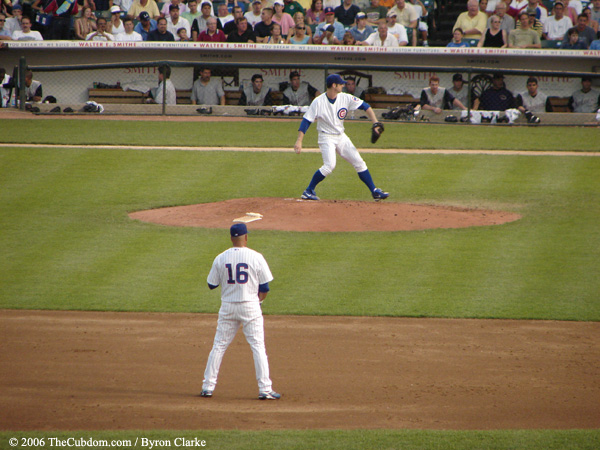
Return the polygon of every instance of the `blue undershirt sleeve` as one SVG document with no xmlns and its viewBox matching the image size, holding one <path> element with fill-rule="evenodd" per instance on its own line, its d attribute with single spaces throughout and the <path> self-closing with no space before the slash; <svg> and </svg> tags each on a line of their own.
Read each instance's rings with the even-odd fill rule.
<svg viewBox="0 0 600 450">
<path fill-rule="evenodd" d="M 300 125 L 299 130 L 300 131 L 306 134 L 306 132 L 310 126 L 312 122 L 304 118 L 303 118 Z"/>
<path fill-rule="evenodd" d="M 269 292 L 270 290 L 268 281 L 267 283 L 261 284 L 259 286 L 259 292 Z"/>
<path fill-rule="evenodd" d="M 370 107 L 371 106 L 367 103 L 363 101 L 363 102 L 359 107 L 358 109 L 360 109 L 365 111 L 369 109 Z"/>
<path fill-rule="evenodd" d="M 217 285 L 213 285 L 209 283 L 208 284 L 209 289 L 211 289 L 211 290 L 216 288 L 219 286 Z"/>
</svg>

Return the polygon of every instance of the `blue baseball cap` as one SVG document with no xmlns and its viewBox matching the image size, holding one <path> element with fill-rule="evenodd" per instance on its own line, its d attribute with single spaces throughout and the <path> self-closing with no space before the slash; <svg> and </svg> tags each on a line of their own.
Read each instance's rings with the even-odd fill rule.
<svg viewBox="0 0 600 450">
<path fill-rule="evenodd" d="M 332 74 L 326 77 L 326 86 L 331 88 L 332 84 L 346 84 L 346 81 L 342 79 L 341 75 L 336 74 Z"/>
<path fill-rule="evenodd" d="M 236 237 L 246 235 L 248 232 L 246 225 L 243 223 L 237 223 L 233 225 L 232 225 L 230 229 L 231 238 L 232 237 Z"/>
</svg>

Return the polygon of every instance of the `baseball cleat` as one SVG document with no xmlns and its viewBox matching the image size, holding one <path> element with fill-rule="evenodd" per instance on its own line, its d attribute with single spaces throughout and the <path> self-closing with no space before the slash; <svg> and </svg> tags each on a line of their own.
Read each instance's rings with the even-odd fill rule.
<svg viewBox="0 0 600 450">
<path fill-rule="evenodd" d="M 383 200 L 389 197 L 389 193 L 383 191 L 379 188 L 377 188 L 373 190 L 372 195 L 374 200 L 376 201 Z"/>
<path fill-rule="evenodd" d="M 200 394 L 201 397 L 210 398 L 212 397 L 213 393 L 213 391 L 207 390 L 202 390 Z"/>
<path fill-rule="evenodd" d="M 259 400 L 277 400 L 281 398 L 281 394 L 274 392 L 276 391 L 271 391 L 269 392 L 263 392 L 259 393 L 259 397 L 258 395 Z"/>
<path fill-rule="evenodd" d="M 320 200 L 318 196 L 316 195 L 314 191 L 308 189 L 304 191 L 301 197 L 303 199 L 309 200 L 313 200 L 317 201 Z"/>
</svg>

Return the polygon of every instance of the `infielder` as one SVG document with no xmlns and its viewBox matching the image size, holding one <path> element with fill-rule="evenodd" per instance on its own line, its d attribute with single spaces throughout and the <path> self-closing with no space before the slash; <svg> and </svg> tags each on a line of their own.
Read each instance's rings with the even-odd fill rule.
<svg viewBox="0 0 600 450">
<path fill-rule="evenodd" d="M 233 247 L 218 255 L 215 259 L 207 279 L 209 289 L 216 289 L 220 284 L 222 304 L 219 313 L 218 323 L 213 346 L 208 358 L 201 395 L 203 397 L 212 397 L 217 381 L 219 369 L 225 352 L 241 325 L 253 353 L 260 400 L 278 400 L 281 396 L 272 389 L 264 340 L 264 331 L 261 304 L 269 292 L 269 282 L 274 279 L 263 255 L 247 247 L 247 226 L 242 223 L 237 223 L 229 228 Z"/>
<path fill-rule="evenodd" d="M 316 185 L 324 180 L 336 167 L 336 152 L 353 166 L 357 172 L 359 177 L 367 186 L 371 192 L 373 198 L 377 201 L 389 198 L 389 193 L 383 191 L 375 186 L 367 166 L 358 151 L 344 131 L 343 122 L 349 111 L 360 109 L 364 110 L 373 123 L 373 133 L 372 142 L 377 139 L 383 130 L 383 125 L 378 121 L 374 112 L 369 104 L 354 96 L 342 92 L 343 87 L 346 82 L 337 74 L 331 74 L 326 79 L 327 91 L 314 99 L 304 116 L 298 132 L 298 136 L 294 149 L 297 154 L 301 152 L 304 135 L 312 123 L 317 119 L 318 143 L 321 151 L 324 164 L 315 173 L 310 183 L 301 197 L 308 200 L 319 200 L 315 192 Z"/>
</svg>

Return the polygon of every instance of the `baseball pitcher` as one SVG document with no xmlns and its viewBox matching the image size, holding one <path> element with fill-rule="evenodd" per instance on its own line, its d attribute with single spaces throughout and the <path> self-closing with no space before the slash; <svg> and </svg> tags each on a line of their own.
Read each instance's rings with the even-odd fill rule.
<svg viewBox="0 0 600 450">
<path fill-rule="evenodd" d="M 317 184 L 324 180 L 334 169 L 336 165 L 336 152 L 356 169 L 360 179 L 365 183 L 376 201 L 388 198 L 389 194 L 375 186 L 367 166 L 358 151 L 344 131 L 344 120 L 349 111 L 360 109 L 365 111 L 367 115 L 373 123 L 372 132 L 372 142 L 376 141 L 383 131 L 383 124 L 377 121 L 376 115 L 370 105 L 355 96 L 342 92 L 343 87 L 346 82 L 337 74 L 331 74 L 326 79 L 327 91 L 313 100 L 301 123 L 294 149 L 297 154 L 301 152 L 304 135 L 312 123 L 317 119 L 318 142 L 323 158 L 323 166 L 316 171 L 310 183 L 301 197 L 307 200 L 320 200 L 315 191 Z"/>
</svg>

